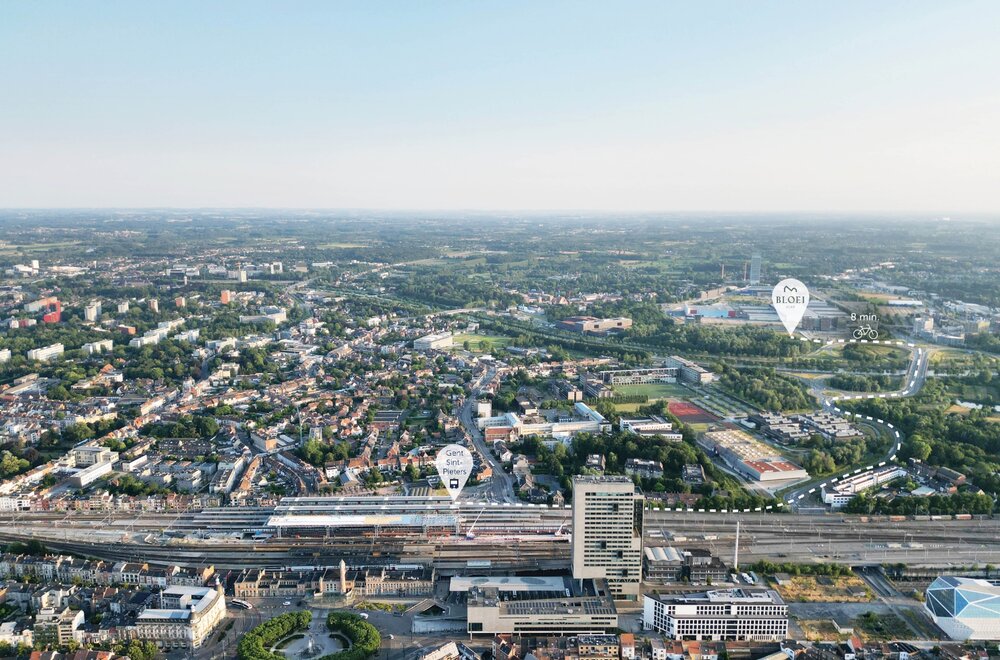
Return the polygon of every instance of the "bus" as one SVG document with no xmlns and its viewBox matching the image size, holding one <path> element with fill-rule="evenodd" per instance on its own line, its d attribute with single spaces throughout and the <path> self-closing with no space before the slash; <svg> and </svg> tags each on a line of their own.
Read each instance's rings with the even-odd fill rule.
<svg viewBox="0 0 1000 660">
<path fill-rule="evenodd" d="M 230 601 L 232 605 L 242 609 L 249 610 L 253 609 L 252 604 L 243 600 L 237 599 L 234 598 Z"/>
</svg>

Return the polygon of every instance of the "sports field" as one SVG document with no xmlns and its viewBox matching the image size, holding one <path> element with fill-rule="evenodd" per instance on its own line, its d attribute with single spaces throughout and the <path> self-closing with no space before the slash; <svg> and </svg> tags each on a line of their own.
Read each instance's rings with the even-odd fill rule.
<svg viewBox="0 0 1000 660">
<path fill-rule="evenodd" d="M 699 407 L 685 401 L 671 401 L 668 405 L 668 409 L 670 413 L 677 417 L 680 421 L 691 424 L 698 423 L 710 423 L 718 421 L 719 418 L 713 415 Z"/>
<path fill-rule="evenodd" d="M 624 396 L 641 395 L 647 396 L 650 401 L 660 399 L 685 397 L 691 395 L 691 391 L 679 385 L 666 383 L 649 383 L 651 384 L 631 385 L 622 385 L 613 387 L 616 393 Z"/>
</svg>

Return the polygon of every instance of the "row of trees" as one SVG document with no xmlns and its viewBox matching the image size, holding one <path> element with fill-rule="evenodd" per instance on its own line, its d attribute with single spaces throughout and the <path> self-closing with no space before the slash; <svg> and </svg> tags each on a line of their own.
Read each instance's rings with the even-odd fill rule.
<svg viewBox="0 0 1000 660">
<path fill-rule="evenodd" d="M 830 387 L 847 391 L 862 392 L 876 392 L 889 391 L 897 388 L 900 384 L 899 379 L 891 376 L 883 375 L 871 375 L 839 374 L 831 377 L 827 382 Z"/>
<path fill-rule="evenodd" d="M 933 515 L 974 514 L 991 514 L 994 507 L 993 497 L 983 493 L 959 493 L 951 495 L 934 495 L 927 497 L 899 497 L 889 500 L 867 493 L 862 493 L 851 499 L 843 509 L 845 513 L 903 515 Z"/>
<path fill-rule="evenodd" d="M 854 571 L 847 565 L 828 563 L 807 564 L 787 563 L 778 563 L 767 561 L 758 561 L 750 566 L 750 570 L 758 573 L 772 575 L 776 573 L 786 573 L 793 576 L 804 575 L 838 577 L 852 575 Z"/>
</svg>

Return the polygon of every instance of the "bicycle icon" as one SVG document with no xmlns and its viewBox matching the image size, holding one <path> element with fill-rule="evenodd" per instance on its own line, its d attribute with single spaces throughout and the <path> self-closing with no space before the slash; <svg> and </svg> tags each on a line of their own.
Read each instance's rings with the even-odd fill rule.
<svg viewBox="0 0 1000 660">
<path fill-rule="evenodd" d="M 866 324 L 859 327 L 853 331 L 853 337 L 856 339 L 861 339 L 866 338 L 872 340 L 879 338 L 879 333 L 870 324 Z"/>
</svg>

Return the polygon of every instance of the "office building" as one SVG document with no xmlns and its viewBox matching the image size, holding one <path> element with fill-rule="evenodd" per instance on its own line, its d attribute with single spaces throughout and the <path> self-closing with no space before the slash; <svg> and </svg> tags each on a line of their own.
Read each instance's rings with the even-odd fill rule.
<svg viewBox="0 0 1000 660">
<path fill-rule="evenodd" d="M 199 648 L 226 615 L 226 606 L 223 591 L 206 587 L 172 586 L 159 593 L 160 608 L 147 608 L 138 616 L 135 626 L 137 639 L 155 642 L 161 649 L 191 651 Z"/>
<path fill-rule="evenodd" d="M 149 310 L 154 313 L 159 313 L 159 305 L 157 299 L 149 299 L 148 304 Z"/>
<path fill-rule="evenodd" d="M 643 625 L 648 630 L 654 630 L 673 640 L 778 641 L 786 639 L 788 630 L 788 608 L 777 592 L 772 590 L 752 591 L 739 588 L 706 592 L 698 594 L 656 595 L 644 597 Z"/>
<path fill-rule="evenodd" d="M 633 322 L 631 318 L 623 317 L 607 318 L 603 319 L 590 316 L 575 316 L 561 320 L 558 325 L 562 329 L 587 334 L 605 334 L 622 332 L 632 327 Z"/>
<path fill-rule="evenodd" d="M 685 568 L 685 558 L 682 552 L 672 547 L 645 547 L 644 552 L 644 581 L 648 583 L 672 583 L 681 581 L 684 576 Z"/>
<path fill-rule="evenodd" d="M 94 464 L 79 470 L 72 475 L 69 480 L 72 485 L 77 488 L 84 488 L 109 475 L 113 472 L 114 464 L 109 462 Z"/>
<path fill-rule="evenodd" d="M 101 313 L 101 304 L 98 302 L 92 302 L 84 308 L 84 319 L 89 322 L 96 322 Z"/>
<path fill-rule="evenodd" d="M 49 361 L 64 353 L 64 346 L 60 343 L 56 343 L 48 346 L 27 351 L 27 357 L 29 361 L 35 361 L 44 362 Z"/>
<path fill-rule="evenodd" d="M 61 610 L 57 610 L 53 608 L 43 608 L 35 615 L 34 634 L 34 642 L 43 646 L 53 646 L 64 645 L 78 641 L 78 632 L 85 621 L 83 610 L 72 610 L 67 607 Z"/>
<path fill-rule="evenodd" d="M 284 308 L 275 306 L 264 306 L 260 308 L 259 313 L 254 315 L 241 315 L 239 318 L 241 323 L 265 323 L 270 322 L 279 325 L 287 320 L 287 313 Z"/>
<path fill-rule="evenodd" d="M 681 441 L 683 438 L 682 434 L 673 430 L 673 423 L 662 417 L 656 415 L 646 418 L 631 418 L 621 417 L 619 420 L 619 426 L 620 430 L 645 437 L 658 436 L 666 440 L 675 441 Z"/>
<path fill-rule="evenodd" d="M 822 486 L 820 490 L 823 502 L 833 508 L 841 508 L 857 495 L 865 491 L 895 480 L 907 477 L 909 473 L 905 467 L 893 465 L 887 465 L 862 472 Z"/>
<path fill-rule="evenodd" d="M 681 382 L 697 385 L 707 384 L 712 383 L 715 377 L 714 373 L 689 360 L 675 355 L 667 359 L 667 366 L 678 368 L 678 377 Z"/>
<path fill-rule="evenodd" d="M 536 634 L 540 635 L 592 633 L 597 634 L 609 632 L 618 627 L 618 615 L 613 600 L 606 594 L 601 594 L 593 581 L 575 582 L 565 578 L 548 576 L 524 577 L 456 577 L 451 580 L 450 591 L 467 593 L 467 633 L 472 634 Z"/>
<path fill-rule="evenodd" d="M 761 274 L 762 255 L 758 253 L 754 253 L 751 258 L 749 280 L 749 285 L 756 285 L 760 284 Z"/>
<path fill-rule="evenodd" d="M 75 467 L 84 467 L 102 463 L 112 463 L 118 459 L 119 455 L 110 449 L 96 444 L 88 444 L 76 447 L 71 450 L 69 455 Z"/>
<path fill-rule="evenodd" d="M 443 333 L 431 334 L 414 340 L 413 346 L 415 350 L 441 350 L 449 348 L 453 345 L 453 337 L 448 331 Z"/>
<path fill-rule="evenodd" d="M 85 343 L 82 347 L 83 352 L 88 355 L 92 355 L 96 353 L 109 352 L 113 351 L 113 340 L 109 339 Z"/>
<path fill-rule="evenodd" d="M 677 379 L 679 370 L 677 367 L 653 367 L 649 368 L 621 369 L 601 371 L 599 374 L 603 382 L 613 385 L 632 385 L 654 383 L 675 383 Z"/>
<path fill-rule="evenodd" d="M 572 573 L 575 580 L 592 579 L 606 580 L 611 593 L 616 600 L 634 600 L 638 598 L 642 569 L 642 517 L 643 497 L 636 492 L 633 482 L 626 476 L 578 476 L 573 478 L 573 502 Z"/>
<path fill-rule="evenodd" d="M 924 608 L 936 625 L 940 628 L 953 640 L 1000 640 L 1000 581 L 950 576 L 944 576 L 936 578 L 926 590 Z"/>
<path fill-rule="evenodd" d="M 624 472 L 630 476 L 636 476 L 646 479 L 657 479 L 663 477 L 663 464 L 659 461 L 634 458 L 629 458 L 626 462 Z"/>
</svg>

